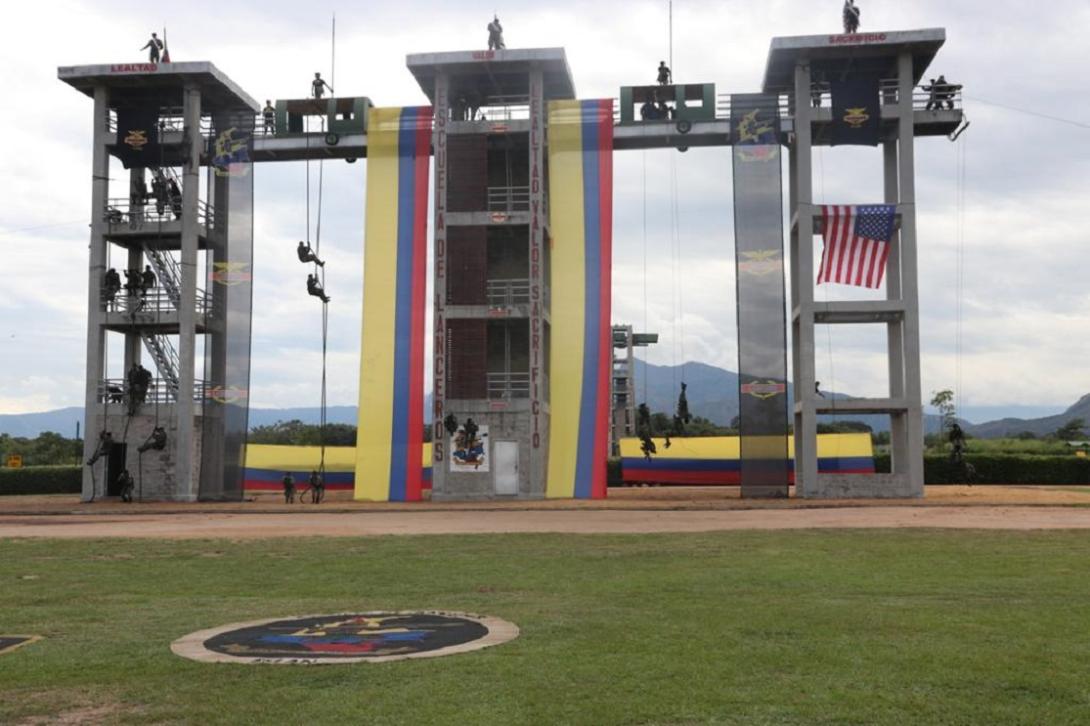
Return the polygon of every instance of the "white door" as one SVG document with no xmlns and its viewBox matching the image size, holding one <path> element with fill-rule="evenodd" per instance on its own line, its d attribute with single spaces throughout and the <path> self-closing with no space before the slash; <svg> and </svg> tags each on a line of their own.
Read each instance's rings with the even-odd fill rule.
<svg viewBox="0 0 1090 726">
<path fill-rule="evenodd" d="M 517 495 L 519 478 L 518 469 L 518 461 L 519 447 L 518 442 L 510 441 L 492 441 L 494 462 L 493 460 L 493 468 L 495 495 Z"/>
</svg>

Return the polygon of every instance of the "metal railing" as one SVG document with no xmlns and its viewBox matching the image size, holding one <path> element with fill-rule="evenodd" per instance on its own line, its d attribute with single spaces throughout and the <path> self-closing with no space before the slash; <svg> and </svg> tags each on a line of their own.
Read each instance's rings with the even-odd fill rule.
<svg viewBox="0 0 1090 726">
<path fill-rule="evenodd" d="M 161 132 L 181 132 L 184 128 L 184 115 L 182 109 L 173 106 L 173 108 L 161 109 L 158 121 Z M 212 117 L 208 115 L 201 115 L 199 127 L 202 134 L 211 134 L 213 127 Z M 112 131 L 117 131 L 117 109 L 110 109 L 107 118 L 107 130 Z"/>
<path fill-rule="evenodd" d="M 166 292 L 176 309 L 180 308 L 181 295 L 180 288 L 181 271 L 178 263 L 170 252 L 156 250 L 144 245 L 145 256 L 155 270 L 159 283 Z"/>
<path fill-rule="evenodd" d="M 505 279 L 503 280 L 488 280 L 486 285 L 487 301 L 490 308 L 503 308 L 512 306 L 530 304 L 530 287 L 528 279 Z"/>
<path fill-rule="evenodd" d="M 123 313 L 145 324 L 159 315 L 176 313 L 180 304 L 180 291 L 178 297 L 164 286 L 150 289 L 144 292 L 123 289 L 112 297 L 103 289 L 102 301 L 104 308 L 109 312 Z M 205 291 L 199 288 L 196 292 L 196 313 L 198 317 L 207 316 L 211 311 L 212 302 L 211 296 Z"/>
<path fill-rule="evenodd" d="M 150 197 L 142 204 L 138 202 L 135 205 L 129 197 L 108 198 L 104 212 L 104 218 L 112 232 L 122 231 L 125 226 L 135 229 L 143 225 L 166 223 L 178 220 L 181 216 L 181 200 L 163 200 L 161 203 Z M 198 223 L 210 229 L 214 224 L 214 210 L 204 200 L 198 200 Z"/>
<path fill-rule="evenodd" d="M 99 382 L 97 394 L 98 403 L 106 402 L 107 397 L 109 403 L 128 404 L 130 399 L 127 381 L 123 378 L 111 378 Z M 177 399 L 178 386 L 160 378 L 153 378 L 144 397 L 143 403 L 152 404 L 174 403 Z M 221 387 L 211 381 L 195 380 L 193 386 L 193 400 L 201 404 Z"/>
<path fill-rule="evenodd" d="M 487 190 L 487 203 L 489 212 L 504 212 L 529 211 L 530 205 L 530 194 L 528 185 L 521 186 L 490 186 Z"/>
<path fill-rule="evenodd" d="M 167 336 L 144 331 L 141 335 L 145 348 L 154 361 L 159 372 L 166 381 L 168 386 L 172 386 L 177 391 L 179 384 L 179 373 L 180 361 L 178 353 Z"/>
<path fill-rule="evenodd" d="M 530 374 L 514 372 L 487 372 L 487 390 L 489 399 L 529 398 L 530 390 Z"/>
</svg>

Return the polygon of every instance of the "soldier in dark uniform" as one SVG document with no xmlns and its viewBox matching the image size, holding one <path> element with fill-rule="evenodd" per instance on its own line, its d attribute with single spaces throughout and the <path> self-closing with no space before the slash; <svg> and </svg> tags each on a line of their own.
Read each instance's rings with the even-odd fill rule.
<svg viewBox="0 0 1090 726">
<path fill-rule="evenodd" d="M 653 454 L 657 453 L 656 446 L 652 437 L 652 432 L 650 412 L 646 403 L 642 403 L 638 405 L 637 414 L 637 420 L 636 433 L 641 442 L 641 451 L 649 462 Z"/>
<path fill-rule="evenodd" d="M 487 29 L 489 33 L 488 42 L 488 49 L 491 50 L 505 49 L 505 44 L 502 33 L 503 29 L 497 16 L 494 15 L 494 19 L 488 24 Z"/>
<path fill-rule="evenodd" d="M 311 502 L 319 505 L 324 497 L 324 482 L 322 477 L 317 470 L 312 470 L 311 474 L 308 480 L 311 494 Z"/>
<path fill-rule="evenodd" d="M 847 34 L 853 34 L 857 33 L 860 23 L 861 9 L 855 5 L 854 0 L 845 0 L 842 16 L 844 31 Z"/>
<path fill-rule="evenodd" d="M 124 469 L 118 477 L 117 483 L 120 489 L 120 495 L 122 502 L 131 503 L 133 499 L 134 481 L 128 469 Z"/>
<path fill-rule="evenodd" d="M 323 268 L 325 263 L 318 258 L 308 243 L 300 241 L 297 248 L 297 254 L 300 261 L 304 263 L 313 262 Z"/>
<path fill-rule="evenodd" d="M 266 104 L 263 110 L 263 122 L 264 120 L 263 131 L 266 136 L 271 133 L 275 133 L 275 108 L 272 106 L 271 101 L 267 99 Z"/>
<path fill-rule="evenodd" d="M 146 297 L 148 291 L 154 289 L 157 283 L 157 278 L 150 265 L 146 265 L 141 275 L 141 294 Z"/>
<path fill-rule="evenodd" d="M 328 88 L 332 95 L 334 92 L 333 88 L 326 83 L 321 77 L 319 72 L 315 72 L 313 81 L 312 82 L 312 92 L 314 99 L 319 100 L 324 96 L 324 90 Z"/>
<path fill-rule="evenodd" d="M 176 182 L 173 178 L 168 178 L 166 184 L 167 196 L 169 197 L 172 211 L 176 219 L 180 219 L 182 215 L 182 193 Z"/>
<path fill-rule="evenodd" d="M 138 449 L 138 453 L 143 453 L 149 450 L 163 450 L 167 442 L 167 435 L 164 427 L 156 426 L 148 438 Z"/>
<path fill-rule="evenodd" d="M 665 65 L 665 61 L 661 61 L 657 71 L 657 82 L 661 85 L 669 85 L 672 81 L 672 73 L 669 67 Z"/>
<path fill-rule="evenodd" d="M 951 461 L 956 464 L 962 464 L 964 459 L 965 435 L 959 424 L 955 422 L 952 426 L 948 438 L 952 447 L 951 456 Z"/>
<path fill-rule="evenodd" d="M 93 466 L 102 456 L 108 456 L 113 444 L 113 440 L 111 432 L 107 431 L 102 431 L 99 436 L 99 444 L 91 458 L 85 463 L 89 466 Z"/>
<path fill-rule="evenodd" d="M 308 294 L 320 298 L 324 303 L 328 303 L 330 299 L 325 293 L 317 277 L 312 274 L 308 274 L 307 283 L 307 288 Z"/>
<path fill-rule="evenodd" d="M 284 495 L 286 505 L 294 502 L 295 483 L 294 478 L 290 472 L 285 472 L 282 481 Z"/>
<path fill-rule="evenodd" d="M 162 172 L 157 170 L 154 174 L 152 180 L 152 196 L 155 201 L 157 215 L 161 217 L 164 213 L 166 204 L 166 184 Z"/>
<path fill-rule="evenodd" d="M 118 292 L 122 289 L 122 285 L 119 273 L 118 273 L 115 268 L 111 268 L 105 273 L 103 285 L 107 303 L 113 303 Z"/>
<path fill-rule="evenodd" d="M 160 58 L 160 52 L 163 48 L 163 42 L 157 38 L 157 34 L 153 32 L 150 39 L 148 41 L 140 50 L 149 50 L 149 63 L 158 63 Z"/>
</svg>

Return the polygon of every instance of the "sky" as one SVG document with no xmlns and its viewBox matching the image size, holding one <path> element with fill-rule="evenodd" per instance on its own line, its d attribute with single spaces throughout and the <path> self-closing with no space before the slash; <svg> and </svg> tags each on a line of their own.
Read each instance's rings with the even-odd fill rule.
<svg viewBox="0 0 1090 726">
<path fill-rule="evenodd" d="M 580 98 L 617 97 L 619 86 L 649 83 L 669 47 L 667 2 L 507 2 L 501 6 L 458 0 L 385 3 L 195 1 L 144 6 L 126 13 L 96 2 L 47 0 L 5 6 L 0 34 L 0 61 L 9 101 L 0 119 L 4 176 L 0 178 L 0 248 L 10 268 L 0 292 L 0 413 L 22 413 L 83 404 L 92 101 L 56 79 L 56 66 L 141 61 L 148 33 L 166 26 L 173 60 L 210 60 L 257 100 L 304 97 L 314 71 L 321 71 L 341 96 L 367 95 L 379 106 L 421 105 L 427 101 L 403 63 L 408 53 L 482 48 L 492 12 L 500 13 L 508 47 L 564 47 Z M 1075 78 L 1084 61 L 1085 46 L 1073 29 L 1090 28 L 1090 5 L 1083 0 L 1055 0 L 1047 13 L 1021 1 L 861 0 L 863 32 L 945 26 L 948 40 L 928 74 L 965 85 L 965 110 L 973 125 L 956 144 L 940 137 L 917 140 L 916 168 L 923 392 L 954 388 L 962 415 L 977 422 L 1003 412 L 1034 416 L 1060 411 L 1090 390 L 1090 292 L 1085 265 L 1090 239 L 1082 214 L 1090 208 L 1090 96 Z M 613 321 L 660 333 L 660 343 L 646 352 L 651 364 L 697 361 L 737 369 L 732 191 L 729 148 L 619 152 L 615 155 Z M 255 276 L 251 405 L 261 407 L 318 406 L 320 393 L 320 308 L 304 290 L 305 270 L 295 259 L 294 245 L 306 235 L 306 164 L 264 163 L 255 167 Z M 718 93 L 758 91 L 771 37 L 839 32 L 839 0 L 772 0 L 765 2 L 674 0 L 673 65 L 676 82 L 715 83 Z M 322 241 L 330 306 L 329 403 L 357 402 L 366 164 L 325 164 Z M 885 330 L 878 326 L 823 326 L 817 330 L 817 374 L 823 388 L 866 397 L 886 394 Z M 815 153 L 815 203 L 865 203 L 881 201 L 881 153 L 868 148 L 824 149 Z M 872 294 L 828 284 L 817 288 L 817 300 L 860 299 Z M 330 18 L 336 13 L 336 67 L 331 64 Z M 675 235 L 681 255 L 670 254 Z"/>
</svg>

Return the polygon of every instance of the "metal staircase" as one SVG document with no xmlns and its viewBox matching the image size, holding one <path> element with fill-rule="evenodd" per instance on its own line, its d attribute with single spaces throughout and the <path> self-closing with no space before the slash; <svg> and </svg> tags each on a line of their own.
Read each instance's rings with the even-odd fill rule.
<svg viewBox="0 0 1090 726">
<path fill-rule="evenodd" d="M 154 361 L 161 377 L 166 383 L 171 399 L 177 400 L 179 385 L 179 356 L 173 345 L 166 336 L 144 331 L 140 333 L 145 347 Z"/>
<path fill-rule="evenodd" d="M 180 267 L 178 263 L 170 253 L 153 249 L 144 244 L 143 249 L 144 255 L 154 269 L 159 282 L 174 306 L 176 310 L 180 309 L 181 298 L 180 283 Z"/>
</svg>

